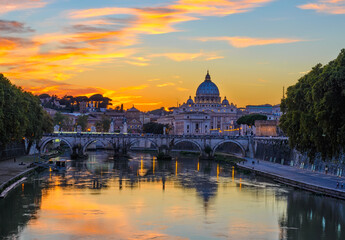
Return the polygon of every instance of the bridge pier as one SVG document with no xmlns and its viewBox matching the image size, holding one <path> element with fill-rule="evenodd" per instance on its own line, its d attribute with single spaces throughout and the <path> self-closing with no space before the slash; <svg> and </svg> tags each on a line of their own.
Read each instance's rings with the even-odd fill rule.
<svg viewBox="0 0 345 240">
<path fill-rule="evenodd" d="M 74 145 L 73 145 L 72 149 L 71 158 L 74 159 L 82 159 L 87 157 L 87 155 L 88 154 L 84 153 L 83 148 L 81 145 L 82 144 L 76 144 Z"/>
<path fill-rule="evenodd" d="M 158 150 L 157 160 L 171 160 L 172 158 L 171 153 L 170 155 L 171 150 L 168 146 L 164 145 L 163 145 L 159 147 Z"/>
</svg>

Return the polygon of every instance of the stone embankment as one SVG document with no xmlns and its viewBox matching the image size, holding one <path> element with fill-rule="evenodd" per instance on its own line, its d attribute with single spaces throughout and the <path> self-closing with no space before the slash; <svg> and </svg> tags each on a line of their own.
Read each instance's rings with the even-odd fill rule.
<svg viewBox="0 0 345 240">
<path fill-rule="evenodd" d="M 37 167 L 28 168 L 28 162 L 24 161 L 22 161 L 22 158 L 20 158 L 15 161 L 13 159 L 0 162 L 0 198 L 4 198 L 9 192 L 20 184 L 24 181 L 26 176 L 30 175 L 37 170 Z"/>
<path fill-rule="evenodd" d="M 345 200 L 345 178 L 318 172 L 311 171 L 274 163 L 272 163 L 265 161 L 259 161 L 256 159 L 246 158 L 246 161 L 245 161 L 236 165 L 241 169 L 248 170 L 260 175 L 270 178 L 278 182 L 294 187 L 309 191 L 320 194 Z"/>
</svg>

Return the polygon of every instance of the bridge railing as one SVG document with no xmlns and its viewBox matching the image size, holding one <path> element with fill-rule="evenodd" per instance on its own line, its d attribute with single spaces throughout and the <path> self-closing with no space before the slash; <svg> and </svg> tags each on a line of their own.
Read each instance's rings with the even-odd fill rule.
<svg viewBox="0 0 345 240">
<path fill-rule="evenodd" d="M 122 138 L 167 138 L 188 139 L 201 139 L 199 138 L 206 139 L 246 139 L 253 138 L 250 136 L 238 136 L 216 135 L 171 135 L 155 134 L 145 133 L 141 134 L 129 133 L 125 134 L 121 133 L 91 132 L 56 132 L 52 133 L 47 133 L 42 136 L 47 137 L 97 137 L 95 138 L 101 137 Z"/>
</svg>

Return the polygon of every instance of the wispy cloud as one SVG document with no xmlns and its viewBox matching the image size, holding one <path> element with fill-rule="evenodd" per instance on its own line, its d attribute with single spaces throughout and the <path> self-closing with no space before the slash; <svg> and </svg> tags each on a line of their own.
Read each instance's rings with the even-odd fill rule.
<svg viewBox="0 0 345 240">
<path fill-rule="evenodd" d="M 45 93 L 52 95 L 52 94 L 57 95 L 61 97 L 65 95 L 71 95 L 76 96 L 81 95 L 90 96 L 94 94 L 101 94 L 106 97 L 112 98 L 112 104 L 117 105 L 123 103 L 130 103 L 143 97 L 137 94 L 133 95 L 129 94 L 129 91 L 133 90 L 137 90 L 145 88 L 144 86 L 134 86 L 126 88 L 120 88 L 120 90 L 116 91 L 109 89 L 102 88 L 98 87 L 86 87 L 79 85 L 71 84 L 63 82 L 50 80 L 32 80 L 29 85 L 27 81 L 21 81 L 20 84 L 26 91 L 30 91 L 34 94 L 38 94 Z"/>
<path fill-rule="evenodd" d="M 24 10 L 34 8 L 40 8 L 44 7 L 47 3 L 46 1 L 38 0 L 0 0 L 0 14 L 8 13 L 9 12 L 13 11 Z"/>
<path fill-rule="evenodd" d="M 261 83 L 267 83 L 268 81 L 264 79 L 260 78 L 257 80 L 257 81 Z"/>
<path fill-rule="evenodd" d="M 34 30 L 29 27 L 26 27 L 25 24 L 17 21 L 12 21 L 0 20 L 0 32 L 7 33 L 22 33 L 33 32 Z"/>
<path fill-rule="evenodd" d="M 41 34 L 37 34 L 33 37 L 15 37 L 11 35 L 5 36 L 4 34 L 15 34 L 28 33 L 35 34 L 31 28 L 20 22 L 1 20 L 0 25 L 0 32 L 4 33 L 0 38 L 0 71 L 13 79 L 22 79 L 30 81 L 34 79 L 52 79 L 56 81 L 66 81 L 77 74 L 88 70 L 103 63 L 123 63 L 138 66 L 146 66 L 150 64 L 151 58 L 163 57 L 176 61 L 206 61 L 223 58 L 218 53 L 210 52 L 203 52 L 191 53 L 179 52 L 156 54 L 145 57 L 139 55 L 145 55 L 140 48 L 132 47 L 141 42 L 141 35 L 147 35 L 169 33 L 180 31 L 175 25 L 185 22 L 198 20 L 208 16 L 223 16 L 251 11 L 256 8 L 261 7 L 274 0 L 240 0 L 236 1 L 226 0 L 178 0 L 171 3 L 162 4 L 158 6 L 137 8 L 133 7 L 110 7 L 69 11 L 64 13 L 70 23 L 60 31 Z M 0 0 L 0 14 L 20 10 L 39 8 L 45 7 L 50 0 Z"/>
<path fill-rule="evenodd" d="M 160 81 L 162 79 L 158 78 L 154 78 L 152 79 L 146 80 L 150 82 Z"/>
<path fill-rule="evenodd" d="M 159 84 L 155 86 L 160 87 L 164 87 L 171 86 L 175 86 L 175 83 L 171 82 L 166 82 L 168 83 Z"/>
<path fill-rule="evenodd" d="M 134 105 L 143 106 L 153 106 L 160 105 L 163 103 L 161 102 L 148 102 L 144 103 L 146 102 L 140 103 L 141 102 L 137 103 L 138 102 L 134 103 Z"/>
<path fill-rule="evenodd" d="M 124 87 L 120 88 L 120 91 L 128 91 L 137 90 L 141 90 L 147 88 L 148 86 L 147 84 L 143 84 L 143 85 L 134 86 Z"/>
<path fill-rule="evenodd" d="M 218 59 L 223 58 L 223 56 L 219 56 L 215 53 L 210 52 L 210 53 L 199 52 L 195 53 L 175 52 L 173 53 L 162 53 L 149 55 L 149 57 L 153 58 L 160 57 L 165 57 L 174 61 L 175 61 L 179 62 L 184 61 L 202 60 L 206 61 Z"/>
<path fill-rule="evenodd" d="M 205 42 L 210 41 L 225 41 L 227 42 L 234 47 L 239 48 L 244 48 L 254 46 L 258 46 L 276 44 L 282 44 L 293 43 L 297 42 L 306 41 L 306 40 L 299 39 L 281 38 L 257 38 L 238 36 L 230 37 L 226 36 L 222 36 L 220 37 L 205 37 L 193 38 L 196 40 Z"/>
<path fill-rule="evenodd" d="M 189 89 L 181 87 L 180 87 L 175 88 L 179 91 L 188 91 Z"/>
<path fill-rule="evenodd" d="M 309 70 L 307 71 L 300 72 L 298 73 L 304 75 L 309 73 L 311 71 Z"/>
<path fill-rule="evenodd" d="M 345 14 L 345 0 L 317 0 L 317 1 L 313 3 L 309 3 L 297 6 L 301 9 L 310 10 L 315 10 L 316 12 L 330 14 Z"/>
</svg>

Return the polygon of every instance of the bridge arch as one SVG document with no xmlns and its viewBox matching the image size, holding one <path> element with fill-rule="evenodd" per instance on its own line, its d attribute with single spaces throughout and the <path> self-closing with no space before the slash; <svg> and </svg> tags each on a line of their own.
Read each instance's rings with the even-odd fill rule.
<svg viewBox="0 0 345 240">
<path fill-rule="evenodd" d="M 106 149 L 107 145 L 111 144 L 111 142 L 109 141 L 104 141 L 100 139 L 93 139 L 88 141 L 83 145 L 82 152 L 83 150 L 83 154 L 85 154 L 88 146 L 92 144 L 93 143 L 98 142 L 102 144 Z"/>
<path fill-rule="evenodd" d="M 46 145 L 51 141 L 58 139 L 63 142 L 67 144 L 72 152 L 73 150 L 73 148 L 71 143 L 67 140 L 63 138 L 57 137 L 50 137 L 52 138 L 48 138 L 43 141 L 40 145 L 39 149 L 40 153 L 43 153 L 43 150 L 45 150 Z"/>
<path fill-rule="evenodd" d="M 153 140 L 149 138 L 145 138 L 144 140 L 146 141 L 146 140 L 152 143 L 155 147 L 158 152 L 159 148 L 159 145 Z M 135 139 L 129 142 L 129 148 L 130 148 L 136 143 L 141 142 L 139 141 L 143 139 Z"/>
<path fill-rule="evenodd" d="M 218 147 L 225 143 L 233 143 L 238 146 L 241 149 L 242 155 L 244 158 L 245 156 L 246 151 L 242 144 L 234 140 L 226 140 L 222 141 L 216 144 L 213 148 L 212 153 L 212 155 L 213 157 Z"/>
<path fill-rule="evenodd" d="M 197 146 L 198 150 L 199 149 L 201 155 L 203 153 L 203 149 L 200 144 L 195 141 L 188 139 L 180 139 L 175 141 L 174 140 L 174 145 L 176 145 L 183 142 L 187 142 L 191 143 L 196 146 Z"/>
</svg>

